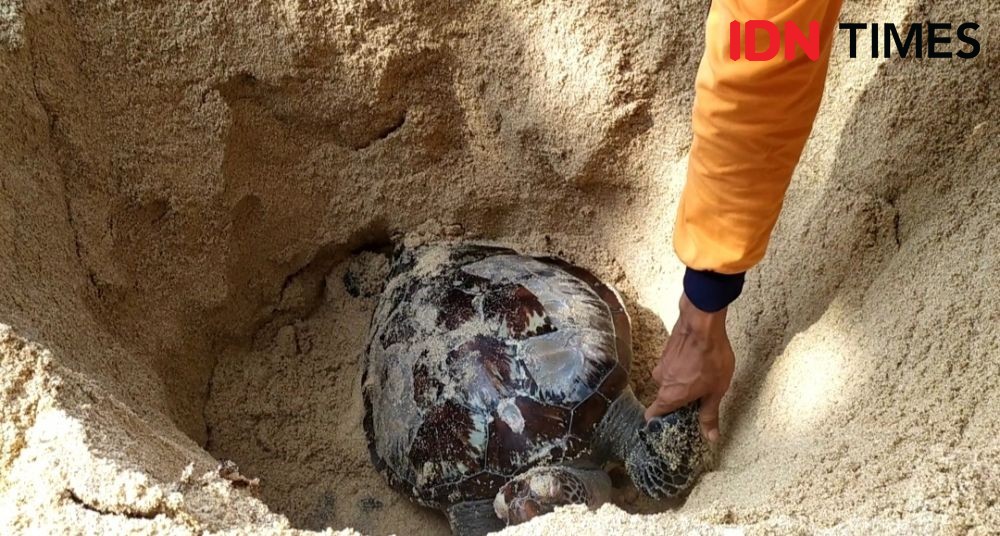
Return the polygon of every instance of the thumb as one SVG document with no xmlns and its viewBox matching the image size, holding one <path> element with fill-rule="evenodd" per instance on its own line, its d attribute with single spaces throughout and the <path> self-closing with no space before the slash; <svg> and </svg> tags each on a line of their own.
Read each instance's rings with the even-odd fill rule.
<svg viewBox="0 0 1000 536">
<path fill-rule="evenodd" d="M 699 419 L 703 435 L 709 442 L 716 442 L 720 438 L 719 423 L 719 416 L 722 394 L 710 394 L 701 399 L 699 410 Z"/>
<path fill-rule="evenodd" d="M 661 364 L 657 364 L 653 369 L 651 375 L 655 382 L 660 383 L 662 382 L 662 371 Z"/>
</svg>

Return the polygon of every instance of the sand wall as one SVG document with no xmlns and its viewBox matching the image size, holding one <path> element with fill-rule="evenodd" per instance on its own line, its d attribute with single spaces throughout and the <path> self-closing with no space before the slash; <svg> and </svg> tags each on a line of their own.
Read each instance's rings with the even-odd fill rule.
<svg viewBox="0 0 1000 536">
<path fill-rule="evenodd" d="M 368 533 L 444 531 L 443 520 L 391 492 L 369 466 L 360 428 L 358 365 L 387 244 L 445 239 L 498 241 L 528 252 L 556 253 L 590 268 L 622 291 L 634 319 L 637 356 L 632 383 L 648 400 L 651 368 L 673 320 L 681 270 L 668 241 L 691 135 L 688 118 L 707 2 L 378 2 L 155 2 L 9 1 L 0 1 L 0 319 L 0 436 L 0 528 L 174 531 L 353 528 Z M 998 144 L 998 15 L 989 3 L 889 1 L 848 3 L 842 21 L 979 21 L 983 51 L 976 60 L 848 59 L 845 39 L 837 42 L 825 100 L 764 264 L 755 270 L 731 318 L 739 369 L 727 405 L 719 460 L 683 504 L 649 504 L 629 496 L 595 514 L 566 509 L 518 531 L 713 530 L 731 525 L 777 531 L 960 531 L 997 525 L 1000 341 Z M 348 292 L 343 280 L 364 280 L 370 292 Z M 223 458 L 236 460 L 243 476 L 217 466 Z"/>
</svg>

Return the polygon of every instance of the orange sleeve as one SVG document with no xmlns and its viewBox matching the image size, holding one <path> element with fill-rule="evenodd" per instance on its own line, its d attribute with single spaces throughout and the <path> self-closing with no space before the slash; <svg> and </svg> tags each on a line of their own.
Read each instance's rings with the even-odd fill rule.
<svg viewBox="0 0 1000 536">
<path fill-rule="evenodd" d="M 763 258 L 792 174 L 809 135 L 822 95 L 841 0 L 713 0 L 706 25 L 706 48 L 697 74 L 693 121 L 694 137 L 690 154 L 687 181 L 680 200 L 674 234 L 674 247 L 681 261 L 690 268 L 730 274 L 746 271 Z M 793 61 L 785 61 L 783 44 L 775 58 L 767 61 L 730 60 L 730 25 L 731 21 L 770 20 L 783 32 L 785 21 L 794 21 L 807 33 L 810 21 L 820 22 L 820 56 L 817 62 L 809 59 L 800 50 Z M 766 33 L 760 32 L 758 50 L 767 48 Z"/>
</svg>

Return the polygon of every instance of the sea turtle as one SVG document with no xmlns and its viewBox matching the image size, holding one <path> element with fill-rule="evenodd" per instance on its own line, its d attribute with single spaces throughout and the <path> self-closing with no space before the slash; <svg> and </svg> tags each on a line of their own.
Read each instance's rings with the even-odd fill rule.
<svg viewBox="0 0 1000 536">
<path fill-rule="evenodd" d="M 595 506 L 607 500 L 612 486 L 604 466 L 620 462 L 636 486 L 652 498 L 672 496 L 684 491 L 697 475 L 703 449 L 694 405 L 646 423 L 643 407 L 630 388 L 628 378 L 631 356 L 630 321 L 618 293 L 586 270 L 555 258 L 527 257 L 509 249 L 473 244 L 450 244 L 396 250 L 388 280 L 374 312 L 362 379 L 366 431 L 371 459 L 393 488 L 426 506 L 444 510 L 456 535 L 480 534 L 529 519 L 562 504 L 579 503 Z"/>
</svg>

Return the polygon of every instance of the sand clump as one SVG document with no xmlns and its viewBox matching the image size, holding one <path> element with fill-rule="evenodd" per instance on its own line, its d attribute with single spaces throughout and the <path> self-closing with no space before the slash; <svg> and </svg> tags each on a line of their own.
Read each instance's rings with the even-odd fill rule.
<svg viewBox="0 0 1000 536">
<path fill-rule="evenodd" d="M 0 532 L 257 533 L 333 529 L 378 534 L 444 531 L 444 519 L 391 492 L 369 464 L 361 430 L 360 361 L 388 250 L 398 241 L 485 240 L 533 253 L 555 254 L 587 267 L 621 291 L 635 323 L 634 388 L 648 402 L 653 386 L 648 374 L 675 317 L 681 270 L 668 241 L 689 150 L 691 91 L 700 53 L 705 2 L 376 2 L 252 2 L 146 3 L 101 1 L 0 1 L 0 357 Z M 684 501 L 659 505 L 625 497 L 594 512 L 568 507 L 509 533 L 717 533 L 734 528 L 763 533 L 992 533 L 998 529 L 1000 341 L 998 140 L 998 15 L 989 3 L 869 1 L 846 4 L 842 21 L 978 21 L 982 51 L 974 60 L 848 59 L 846 39 L 836 42 L 827 93 L 765 262 L 753 272 L 730 318 L 739 367 L 727 402 L 717 463 Z"/>
</svg>

